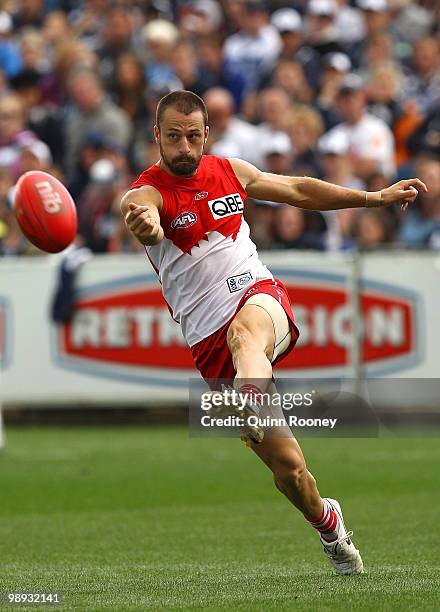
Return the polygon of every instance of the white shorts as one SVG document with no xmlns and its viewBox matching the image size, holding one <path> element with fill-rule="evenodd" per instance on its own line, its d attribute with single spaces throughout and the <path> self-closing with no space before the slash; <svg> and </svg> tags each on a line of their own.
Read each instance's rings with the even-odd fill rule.
<svg viewBox="0 0 440 612">
<path fill-rule="evenodd" d="M 271 359 L 271 363 L 289 347 L 291 340 L 291 332 L 288 318 L 282 305 L 271 295 L 264 293 L 259 293 L 252 296 L 246 301 L 246 305 L 251 304 L 259 306 L 268 313 L 273 323 L 275 340 L 274 351 Z"/>
</svg>

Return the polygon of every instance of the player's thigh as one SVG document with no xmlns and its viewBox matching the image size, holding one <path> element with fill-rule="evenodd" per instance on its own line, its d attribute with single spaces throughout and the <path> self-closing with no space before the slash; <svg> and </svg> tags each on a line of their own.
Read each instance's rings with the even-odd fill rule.
<svg viewBox="0 0 440 612">
<path fill-rule="evenodd" d="M 234 338 L 241 336 L 246 336 L 252 345 L 259 348 L 264 351 L 269 358 L 272 356 L 275 344 L 275 335 L 273 322 L 269 314 L 262 308 L 253 304 L 245 304 L 236 315 L 229 326 L 227 334 L 227 343 L 231 350 Z"/>
</svg>

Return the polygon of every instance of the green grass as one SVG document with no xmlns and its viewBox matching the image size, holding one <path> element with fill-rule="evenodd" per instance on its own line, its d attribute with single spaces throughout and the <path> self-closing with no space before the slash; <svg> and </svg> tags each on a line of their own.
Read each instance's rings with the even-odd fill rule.
<svg viewBox="0 0 440 612">
<path fill-rule="evenodd" d="M 439 475 L 440 449 L 439 439 L 304 439 L 302 444 L 311 470 L 317 478 L 322 494 L 341 498 L 348 526 L 355 530 L 355 542 L 363 554 L 367 574 L 356 577 L 334 577 L 314 531 L 273 486 L 270 473 L 249 449 L 234 439 L 189 439 L 185 428 L 57 428 L 7 429 L 7 450 L 0 455 L 0 590 L 44 592 L 56 590 L 64 592 L 63 610 L 182 610 L 311 611 L 432 611 L 440 609 Z"/>
</svg>

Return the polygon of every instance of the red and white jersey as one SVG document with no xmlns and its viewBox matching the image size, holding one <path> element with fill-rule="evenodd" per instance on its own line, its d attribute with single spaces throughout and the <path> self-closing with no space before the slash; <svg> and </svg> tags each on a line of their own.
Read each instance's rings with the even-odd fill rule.
<svg viewBox="0 0 440 612">
<path fill-rule="evenodd" d="M 246 192 L 238 180 L 228 160 L 210 155 L 204 155 L 195 175 L 189 178 L 172 176 L 155 164 L 143 172 L 130 188 L 150 185 L 161 193 L 163 204 L 160 214 L 161 225 L 164 231 L 164 239 L 156 245 L 145 247 L 148 256 L 159 277 L 165 299 L 175 320 L 181 324 L 184 336 L 189 346 L 193 346 L 216 331 L 230 320 L 247 288 L 259 280 L 274 278 L 269 270 L 261 263 L 254 244 L 249 237 L 249 227 L 243 218 L 243 214 Z"/>
</svg>

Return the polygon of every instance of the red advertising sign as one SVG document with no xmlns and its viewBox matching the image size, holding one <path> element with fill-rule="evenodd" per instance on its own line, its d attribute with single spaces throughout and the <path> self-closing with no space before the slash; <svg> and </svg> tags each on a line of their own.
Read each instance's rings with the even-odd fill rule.
<svg viewBox="0 0 440 612">
<path fill-rule="evenodd" d="M 68 367 L 68 359 L 94 365 L 93 373 L 100 374 L 99 369 L 110 367 L 114 372 L 118 365 L 125 371 L 128 365 L 143 369 L 160 368 L 172 378 L 174 372 L 191 369 L 193 364 L 190 352 L 186 346 L 178 324 L 173 321 L 158 286 L 135 285 L 127 278 L 127 285 L 113 288 L 108 283 L 85 294 L 78 302 L 75 316 L 71 323 L 60 328 L 58 334 L 58 353 Z M 342 368 L 349 363 L 352 338 L 350 303 L 344 282 L 326 282 L 326 276 L 318 279 L 288 278 L 281 276 L 289 291 L 300 333 L 300 339 L 294 351 L 276 367 L 282 370 L 304 370 L 328 368 Z M 417 300 L 415 295 L 392 286 L 375 284 L 365 286 L 361 293 L 362 323 L 362 357 L 365 365 L 389 366 L 398 361 L 402 365 L 402 358 L 414 358 L 417 352 Z"/>
</svg>

